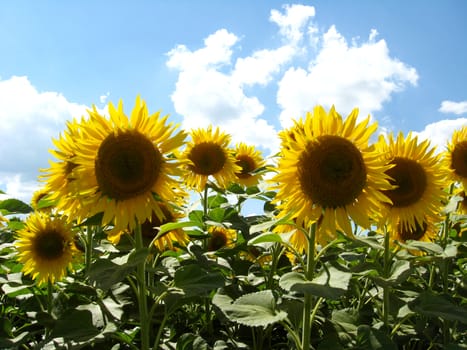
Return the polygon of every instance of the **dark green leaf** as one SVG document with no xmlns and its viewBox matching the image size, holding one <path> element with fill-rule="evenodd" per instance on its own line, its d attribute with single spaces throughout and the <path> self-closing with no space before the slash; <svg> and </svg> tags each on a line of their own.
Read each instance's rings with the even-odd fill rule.
<svg viewBox="0 0 467 350">
<path fill-rule="evenodd" d="M 265 290 L 258 292 L 243 295 L 234 301 L 227 296 L 219 293 L 214 296 L 213 303 L 220 308 L 227 317 L 230 320 L 250 327 L 265 326 L 284 320 L 287 316 L 286 311 L 278 310 L 275 305 L 275 300 L 271 290 Z"/>
<path fill-rule="evenodd" d="M 357 330 L 357 339 L 358 343 L 362 348 L 370 350 L 378 350 L 382 349 L 393 350 L 391 349 L 397 350 L 397 346 L 392 341 L 385 333 L 379 330 L 372 328 L 367 325 L 360 325 Z"/>
<path fill-rule="evenodd" d="M 0 201 L 0 210 L 5 210 L 7 213 L 12 214 L 26 214 L 32 212 L 33 210 L 29 205 L 17 199 L 5 199 L 7 200 Z"/>
<path fill-rule="evenodd" d="M 439 317 L 446 320 L 454 321 L 458 321 L 467 325 L 467 308 L 461 304 L 456 304 L 445 296 L 435 294 L 431 292 L 423 292 L 416 299 L 409 303 L 409 308 L 414 311 L 429 317 Z"/>
<path fill-rule="evenodd" d="M 99 330 L 93 325 L 91 312 L 87 310 L 71 310 L 67 312 L 59 319 L 57 321 L 51 335 L 53 338 L 64 337 L 62 338 L 78 341 L 84 341 L 89 339 L 93 337 L 99 333 Z"/>
<path fill-rule="evenodd" d="M 128 267 L 125 265 L 119 265 L 113 262 L 108 259 L 97 259 L 91 266 L 89 272 L 89 276 L 90 280 L 96 284 L 100 289 L 106 290 L 108 289 L 113 285 L 123 280 L 135 267 Z"/>
<path fill-rule="evenodd" d="M 333 299 L 337 299 L 347 292 L 349 282 L 353 274 L 336 269 L 332 266 L 329 266 L 321 272 L 319 276 L 315 277 L 312 281 L 307 281 L 305 277 L 302 273 L 292 272 L 287 273 L 282 276 L 279 281 L 279 285 L 284 289 L 290 291 L 295 291 L 303 293 L 308 293 L 317 296 Z"/>
<path fill-rule="evenodd" d="M 183 266 L 175 271 L 174 282 L 175 286 L 183 290 L 186 296 L 192 296 L 203 295 L 211 292 L 211 291 L 221 287 L 224 285 L 224 278 L 220 272 L 210 272 L 197 265 L 189 265 Z"/>
</svg>

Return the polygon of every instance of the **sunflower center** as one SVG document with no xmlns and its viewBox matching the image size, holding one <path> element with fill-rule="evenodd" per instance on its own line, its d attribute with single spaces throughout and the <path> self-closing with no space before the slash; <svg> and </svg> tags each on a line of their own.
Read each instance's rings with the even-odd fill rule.
<svg viewBox="0 0 467 350">
<path fill-rule="evenodd" d="M 460 177 L 467 178 L 467 141 L 463 141 L 456 144 L 456 145 L 451 155 L 451 166 L 455 173 Z"/>
<path fill-rule="evenodd" d="M 191 151 L 188 157 L 193 163 L 192 169 L 195 173 L 203 175 L 212 175 L 217 173 L 223 168 L 226 161 L 226 156 L 222 147 L 216 144 L 208 142 L 204 142 L 194 146 Z"/>
<path fill-rule="evenodd" d="M 58 232 L 52 230 L 39 235 L 36 239 L 34 243 L 35 251 L 39 257 L 48 260 L 52 260 L 61 257 L 65 248 L 66 243 L 62 235 Z"/>
<path fill-rule="evenodd" d="M 151 190 L 158 178 L 163 160 L 160 152 L 148 138 L 136 131 L 127 131 L 117 135 L 111 134 L 104 140 L 99 148 L 95 163 L 95 169 L 97 181 L 102 193 L 115 200 L 125 200 L 134 197 Z"/>
<path fill-rule="evenodd" d="M 400 157 L 396 157 L 391 163 L 395 166 L 388 170 L 387 174 L 393 179 L 390 184 L 398 186 L 394 189 L 383 192 L 391 199 L 393 207 L 405 207 L 417 202 L 422 198 L 427 186 L 427 181 L 426 174 L 422 166 L 414 160 Z"/>
<path fill-rule="evenodd" d="M 225 233 L 219 230 L 214 230 L 212 233 L 208 243 L 208 251 L 215 251 L 227 245 L 227 237 Z"/>
<path fill-rule="evenodd" d="M 255 161 L 250 157 L 246 155 L 241 155 L 237 157 L 237 159 L 236 164 L 241 167 L 241 171 L 235 174 L 240 178 L 247 178 L 251 176 L 251 172 L 255 170 L 255 165 L 256 167 Z"/>
<path fill-rule="evenodd" d="M 410 225 L 403 225 L 399 224 L 398 226 L 399 234 L 400 237 L 404 242 L 408 240 L 418 240 L 422 238 L 425 234 L 428 228 L 427 222 L 423 222 L 423 225 L 421 225 L 417 222 L 414 224 L 416 225 L 414 230 Z"/>
<path fill-rule="evenodd" d="M 363 156 L 356 146 L 350 141 L 342 137 L 331 135 L 320 136 L 314 141 L 308 143 L 305 151 L 301 154 L 298 164 L 298 178 L 300 182 L 302 190 L 306 196 L 318 205 L 324 208 L 334 208 L 346 206 L 354 201 L 361 193 L 366 183 L 367 175 Z"/>
</svg>

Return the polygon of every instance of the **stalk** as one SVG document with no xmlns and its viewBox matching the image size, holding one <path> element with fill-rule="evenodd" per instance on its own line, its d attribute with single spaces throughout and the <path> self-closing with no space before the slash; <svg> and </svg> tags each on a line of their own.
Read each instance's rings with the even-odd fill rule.
<svg viewBox="0 0 467 350">
<path fill-rule="evenodd" d="M 309 350 L 310 346 L 311 330 L 312 325 L 311 320 L 312 315 L 311 314 L 313 306 L 313 296 L 309 293 L 305 293 L 304 298 L 303 322 L 302 339 L 302 350 Z M 315 221 L 310 227 L 309 232 L 307 259 L 307 264 L 305 274 L 306 280 L 310 281 L 313 279 L 315 264 L 315 240 L 317 224 Z"/>
<path fill-rule="evenodd" d="M 140 319 L 141 350 L 149 350 L 149 324 L 148 311 L 146 291 L 146 274 L 145 267 L 146 261 L 144 260 L 137 264 L 137 274 L 138 292 L 137 296 L 139 309 Z M 137 251 L 143 248 L 143 243 L 141 225 L 138 223 L 135 230 L 135 247 Z"/>
<path fill-rule="evenodd" d="M 390 267 L 390 251 L 389 247 L 390 239 L 389 234 L 385 228 L 384 233 L 384 268 L 383 266 L 384 272 L 384 277 L 387 278 L 389 277 Z M 388 322 L 389 316 L 389 295 L 390 291 L 389 286 L 385 285 L 383 287 L 383 322 L 387 331 L 389 328 L 389 320 Z"/>
</svg>

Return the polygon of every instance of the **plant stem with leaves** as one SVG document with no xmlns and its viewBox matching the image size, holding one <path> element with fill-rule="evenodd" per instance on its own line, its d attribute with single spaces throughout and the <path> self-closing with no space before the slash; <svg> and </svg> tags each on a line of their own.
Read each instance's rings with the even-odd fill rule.
<svg viewBox="0 0 467 350">
<path fill-rule="evenodd" d="M 310 347 L 310 343 L 312 322 L 312 318 L 313 296 L 309 293 L 305 292 L 304 299 L 303 319 L 302 340 L 302 350 L 308 350 Z M 311 281 L 314 275 L 315 261 L 315 240 L 317 225 L 316 221 L 311 224 L 309 231 L 308 241 L 307 264 L 305 272 L 305 276 L 307 281 Z"/>
<path fill-rule="evenodd" d="M 140 323 L 141 350 L 149 350 L 150 335 L 149 332 L 149 324 L 148 311 L 146 291 L 146 261 L 145 259 L 137 264 L 137 272 L 138 294 L 137 296 L 139 309 Z M 141 225 L 137 223 L 135 231 L 135 247 L 136 251 L 143 249 L 143 242 Z"/>
</svg>

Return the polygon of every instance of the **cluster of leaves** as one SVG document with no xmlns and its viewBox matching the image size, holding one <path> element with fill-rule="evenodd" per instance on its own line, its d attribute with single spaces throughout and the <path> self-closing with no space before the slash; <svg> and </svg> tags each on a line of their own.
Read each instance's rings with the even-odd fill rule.
<svg viewBox="0 0 467 350">
<path fill-rule="evenodd" d="M 67 277 L 53 286 L 38 286 L 28 277 L 21 273 L 22 266 L 15 260 L 15 232 L 23 226 L 24 215 L 32 211 L 28 205 L 13 199 L 0 202 L 0 210 L 10 215 L 10 222 L 0 232 L 0 349 L 139 349 L 141 328 L 139 309 L 137 265 L 145 262 L 145 296 L 148 307 L 150 342 L 154 349 L 299 349 L 305 294 L 313 295 L 311 346 L 316 349 L 465 349 L 467 340 L 467 266 L 465 229 L 467 217 L 448 213 L 442 229 L 446 234 L 439 241 L 430 243 L 409 241 L 392 250 L 388 261 L 385 255 L 384 236 L 373 232 L 363 232 L 352 238 L 342 235 L 325 247 L 318 247 L 313 280 L 305 278 L 300 260 L 291 262 L 285 253 L 290 247 L 285 236 L 271 230 L 279 223 L 274 218 L 271 200 L 275 193 L 262 191 L 257 187 L 243 188 L 234 184 L 226 191 L 210 187 L 205 208 L 190 210 L 187 220 L 161 226 L 159 235 L 174 229 L 183 229 L 191 238 L 190 244 L 172 251 L 159 252 L 149 244 L 136 250 L 129 237 L 123 237 L 117 246 L 106 241 L 106 235 L 95 217 L 80 226 L 77 244 L 84 249 L 91 249 L 88 260 L 83 259 Z M 236 244 L 207 252 L 208 225 L 219 225 L 237 230 Z M 242 216 L 242 208 L 249 200 L 264 205 L 263 215 Z M 389 310 L 384 310 L 384 290 L 389 291 Z"/>
</svg>

